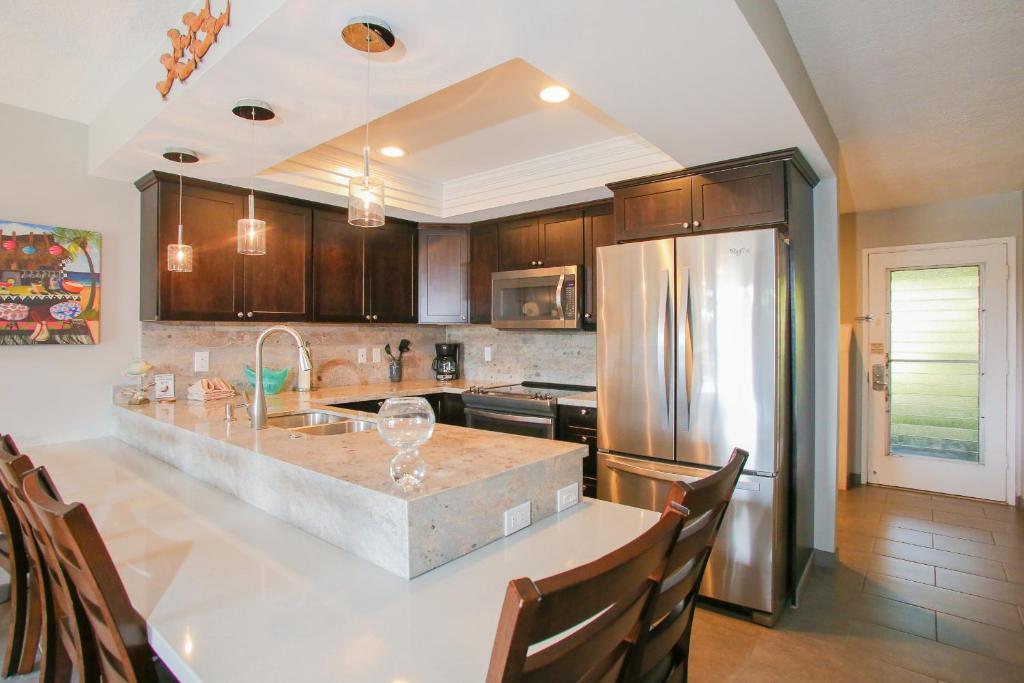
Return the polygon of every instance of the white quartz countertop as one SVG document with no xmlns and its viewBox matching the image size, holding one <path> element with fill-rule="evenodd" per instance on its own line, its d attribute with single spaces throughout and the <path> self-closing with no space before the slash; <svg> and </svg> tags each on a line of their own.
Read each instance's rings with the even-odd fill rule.
<svg viewBox="0 0 1024 683">
<path fill-rule="evenodd" d="M 414 579 L 405 580 L 295 528 L 114 439 L 108 438 L 29 449 L 36 464 L 46 465 L 66 500 L 85 502 L 95 520 L 137 610 L 147 619 L 152 647 L 182 682 L 338 681 L 426 683 L 483 681 L 507 581 L 522 576 L 539 578 L 594 559 L 633 539 L 657 520 L 656 513 L 590 499 Z"/>
</svg>

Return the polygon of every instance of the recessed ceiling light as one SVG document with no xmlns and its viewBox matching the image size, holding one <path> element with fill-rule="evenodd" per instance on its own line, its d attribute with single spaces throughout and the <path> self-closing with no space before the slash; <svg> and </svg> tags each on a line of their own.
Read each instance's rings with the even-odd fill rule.
<svg viewBox="0 0 1024 683">
<path fill-rule="evenodd" d="M 399 147 L 393 146 L 386 146 L 381 148 L 380 153 L 387 157 L 396 158 L 401 157 L 405 155 L 405 150 Z"/>
<path fill-rule="evenodd" d="M 540 93 L 540 97 L 543 101 L 551 103 L 558 103 L 566 101 L 570 96 L 569 90 L 561 86 L 550 86 L 543 89 Z"/>
</svg>

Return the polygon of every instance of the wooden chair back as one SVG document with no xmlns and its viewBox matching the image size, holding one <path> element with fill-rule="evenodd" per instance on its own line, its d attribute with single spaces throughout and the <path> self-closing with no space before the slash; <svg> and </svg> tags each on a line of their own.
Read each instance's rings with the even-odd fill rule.
<svg viewBox="0 0 1024 683">
<path fill-rule="evenodd" d="M 23 487 L 26 475 L 37 470 L 26 455 L 9 462 L 0 462 L 0 478 L 11 493 L 11 498 L 24 522 L 26 537 L 30 538 L 37 554 L 45 590 L 47 624 L 44 636 L 44 648 L 41 672 L 43 681 L 70 681 L 74 671 L 78 671 L 78 680 L 84 683 L 99 681 L 99 669 L 89 624 L 85 612 L 69 579 L 60 564 L 52 541 L 28 500 Z M 51 481 L 46 475 L 47 484 L 54 496 L 59 498 Z"/>
<path fill-rule="evenodd" d="M 27 473 L 23 480 L 24 494 L 36 517 L 48 535 L 52 549 L 74 595 L 80 602 L 88 625 L 100 675 L 104 683 L 155 683 L 156 671 L 148 641 L 145 620 L 134 610 L 108 551 L 86 507 L 79 503 L 66 504 L 57 495 L 45 469 L 41 467 Z"/>
<path fill-rule="evenodd" d="M 7 677 L 32 671 L 42 635 L 44 599 L 42 592 L 42 567 L 31 537 L 26 534 L 27 526 L 16 507 L 12 494 L 4 479 L 0 476 L 0 528 L 3 532 L 10 586 L 11 615 L 8 621 L 7 635 L 1 674 Z M 0 439 L 0 474 L 5 464 L 24 458 L 10 435 L 3 435 Z"/>
<path fill-rule="evenodd" d="M 715 473 L 692 484 L 676 481 L 668 495 L 663 516 L 677 512 L 687 515 L 687 524 L 671 549 L 658 586 L 642 616 L 636 644 L 627 663 L 627 679 L 649 681 L 686 681 L 690 636 L 695 608 L 700 587 L 716 536 L 748 456 L 743 449 L 734 449 L 728 463 Z"/>
<path fill-rule="evenodd" d="M 628 544 L 590 563 L 535 582 L 525 577 L 509 582 L 498 626 L 487 679 L 488 683 L 530 682 L 615 681 L 619 676 L 631 645 L 630 636 L 638 626 L 642 610 L 649 600 L 669 549 L 682 528 L 684 516 L 676 510 L 668 510 L 657 524 Z M 557 636 L 561 637 L 539 648 L 530 649 Z"/>
</svg>

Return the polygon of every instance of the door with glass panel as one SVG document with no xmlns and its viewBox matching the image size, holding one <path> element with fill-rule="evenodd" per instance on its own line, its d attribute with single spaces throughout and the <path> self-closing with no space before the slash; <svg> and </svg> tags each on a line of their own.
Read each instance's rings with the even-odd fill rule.
<svg viewBox="0 0 1024 683">
<path fill-rule="evenodd" d="M 1013 421 L 1008 412 L 1008 336 L 1009 330 L 1007 244 L 922 247 L 868 255 L 868 306 L 866 362 L 870 410 L 868 424 L 868 482 L 899 487 L 1002 501 L 1007 500 L 1008 441 Z"/>
</svg>

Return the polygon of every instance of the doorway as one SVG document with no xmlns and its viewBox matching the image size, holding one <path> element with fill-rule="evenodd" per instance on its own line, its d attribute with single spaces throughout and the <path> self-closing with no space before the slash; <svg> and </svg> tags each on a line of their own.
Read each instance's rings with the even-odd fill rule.
<svg viewBox="0 0 1024 683">
<path fill-rule="evenodd" d="M 867 483 L 1008 502 L 1013 502 L 1016 387 L 1014 383 L 1016 344 L 1013 245 L 1011 239 L 976 242 L 923 245 L 865 252 L 865 299 L 867 303 L 862 351 L 867 371 L 864 408 Z"/>
</svg>

